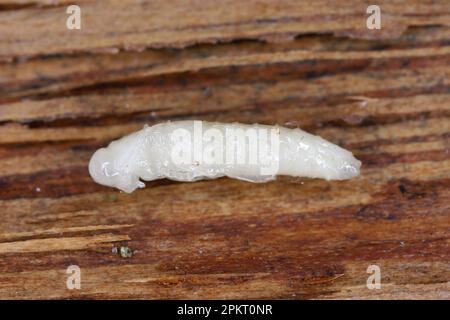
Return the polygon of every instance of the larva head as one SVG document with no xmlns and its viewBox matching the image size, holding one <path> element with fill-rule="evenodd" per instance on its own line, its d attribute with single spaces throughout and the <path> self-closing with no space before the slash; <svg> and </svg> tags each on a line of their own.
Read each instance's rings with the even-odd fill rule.
<svg viewBox="0 0 450 320">
<path fill-rule="evenodd" d="M 315 147 L 314 160 L 316 173 L 317 177 L 329 180 L 344 180 L 353 178 L 359 176 L 360 174 L 361 161 L 355 158 L 352 153 L 319 137 L 316 138 L 318 142 Z"/>
<path fill-rule="evenodd" d="M 125 192 L 129 193 L 140 187 L 145 185 L 140 181 L 138 176 L 134 174 L 132 168 L 130 168 L 128 164 L 129 162 L 124 159 L 124 154 L 114 152 L 117 150 L 109 148 L 102 148 L 96 151 L 91 158 L 89 165 L 89 172 L 94 181 L 105 186 L 115 187 Z"/>
</svg>

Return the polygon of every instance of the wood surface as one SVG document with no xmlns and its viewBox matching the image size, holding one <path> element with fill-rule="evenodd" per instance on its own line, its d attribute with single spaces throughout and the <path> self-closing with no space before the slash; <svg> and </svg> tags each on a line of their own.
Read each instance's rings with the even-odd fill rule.
<svg viewBox="0 0 450 320">
<path fill-rule="evenodd" d="M 447 1 L 378 1 L 382 11 L 382 30 L 368 30 L 365 26 L 367 1 L 157 0 L 152 1 L 114 0 L 78 0 L 82 13 L 82 30 L 65 29 L 66 7 L 74 1 L 54 0 L 0 0 L 0 299 L 178 299 L 274 298 L 293 299 L 450 299 L 450 5 Z M 298 126 L 349 149 L 363 162 L 361 176 L 348 182 L 285 178 L 267 184 L 253 184 L 229 179 L 184 183 L 163 180 L 148 183 L 146 188 L 128 195 L 92 182 L 86 166 L 93 151 L 112 140 L 149 124 L 178 119 L 194 119 Z M 81 267 L 81 290 L 66 289 L 66 268 L 72 264 Z M 369 264 L 381 267 L 381 290 L 369 290 L 366 285 Z M 134 253 L 129 258 L 116 253 L 126 246 Z"/>
</svg>

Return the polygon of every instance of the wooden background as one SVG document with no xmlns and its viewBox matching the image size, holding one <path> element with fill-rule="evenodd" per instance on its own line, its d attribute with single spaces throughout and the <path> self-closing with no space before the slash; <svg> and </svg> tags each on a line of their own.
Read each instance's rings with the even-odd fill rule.
<svg viewBox="0 0 450 320">
<path fill-rule="evenodd" d="M 326 298 L 450 298 L 450 1 L 377 1 L 382 11 L 382 31 L 366 29 L 368 1 L 229 0 L 215 1 L 193 0 L 80 0 L 82 30 L 66 30 L 66 6 L 74 1 L 56 0 L 0 0 L 0 298 L 285 298 L 289 299 Z M 254 184 L 228 179 L 190 183 L 156 181 L 130 195 L 95 184 L 88 175 L 87 165 L 92 152 L 110 141 L 145 125 L 171 119 L 195 119 L 299 126 L 353 151 L 363 164 L 361 177 L 345 182 L 283 178 L 267 184 Z M 66 289 L 66 267 L 74 264 L 81 267 L 81 290 Z M 367 269 L 372 263 L 381 267 L 382 290 L 366 289 Z M 133 256 L 127 258 L 113 252 L 122 246 L 131 248 Z"/>
</svg>

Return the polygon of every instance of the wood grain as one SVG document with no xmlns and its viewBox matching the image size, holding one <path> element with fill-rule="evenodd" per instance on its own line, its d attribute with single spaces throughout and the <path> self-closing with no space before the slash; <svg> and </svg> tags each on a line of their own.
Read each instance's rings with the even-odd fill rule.
<svg viewBox="0 0 450 320">
<path fill-rule="evenodd" d="M 363 1 L 185 1 L 77 1 L 82 9 L 82 31 L 69 31 L 64 28 L 67 0 L 0 0 L 0 215 L 0 299 L 49 299 L 68 298 L 98 299 L 259 298 L 316 299 L 450 299 L 450 8 L 447 1 L 380 1 L 384 21 L 380 32 L 365 29 L 367 3 Z M 92 153 L 112 140 L 149 124 L 178 119 L 195 119 L 299 126 L 351 150 L 364 164 L 359 178 L 343 182 L 285 178 L 264 185 L 226 179 L 185 183 L 164 180 L 148 183 L 146 188 L 127 195 L 94 183 L 88 175 L 87 164 Z M 382 290 L 369 290 L 366 286 L 368 265 L 379 265 L 382 273 Z M 67 290 L 67 266 L 79 265 L 82 272 L 81 290 Z M 115 253 L 122 245 L 131 248 L 133 255 L 127 258 Z"/>
<path fill-rule="evenodd" d="M 362 37 L 388 37 L 399 34 L 410 25 L 423 25 L 450 24 L 450 13 L 447 0 L 428 2 L 417 1 L 412 5 L 405 1 L 380 1 L 384 11 L 384 27 L 381 32 L 371 33 L 365 28 L 365 2 L 359 0 L 343 1 L 338 4 L 330 0 L 322 0 L 311 2 L 291 0 L 272 1 L 268 0 L 250 0 L 239 2 L 232 0 L 213 1 L 191 0 L 161 0 L 151 1 L 129 0 L 107 0 L 101 1 L 85 0 L 78 2 L 83 8 L 83 29 L 76 34 L 64 28 L 66 1 L 62 1 L 52 1 L 51 5 L 35 6 L 25 6 L 19 2 L 20 10 L 16 10 L 12 13 L 8 10 L 0 16 L 3 22 L 0 28 L 0 35 L 8 45 L 0 47 L 0 57 L 5 58 L 22 55 L 31 56 L 46 53 L 75 52 L 91 50 L 112 51 L 167 47 L 181 48 L 192 44 L 208 42 L 213 43 L 230 41 L 234 39 L 277 39 L 295 36 L 300 33 L 332 32 L 336 34 L 347 34 Z M 48 37 L 54 30 L 58 30 L 56 37 Z"/>
</svg>

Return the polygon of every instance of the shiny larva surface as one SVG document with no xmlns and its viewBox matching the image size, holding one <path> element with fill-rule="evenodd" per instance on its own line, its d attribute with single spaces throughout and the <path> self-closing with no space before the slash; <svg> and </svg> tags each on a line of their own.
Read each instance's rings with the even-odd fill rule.
<svg viewBox="0 0 450 320">
<path fill-rule="evenodd" d="M 350 179 L 359 175 L 361 162 L 354 157 L 352 153 L 320 137 L 308 133 L 298 128 L 294 129 L 256 124 L 221 123 L 189 120 L 161 123 L 150 127 L 146 126 L 142 129 L 110 143 L 106 148 L 101 148 L 94 153 L 89 164 L 89 173 L 97 183 L 116 188 L 128 193 L 145 186 L 144 182 L 164 178 L 180 181 L 194 181 L 204 179 L 212 179 L 224 176 L 252 182 L 264 182 L 272 180 L 278 175 L 339 180 Z"/>
</svg>

